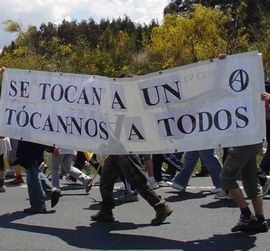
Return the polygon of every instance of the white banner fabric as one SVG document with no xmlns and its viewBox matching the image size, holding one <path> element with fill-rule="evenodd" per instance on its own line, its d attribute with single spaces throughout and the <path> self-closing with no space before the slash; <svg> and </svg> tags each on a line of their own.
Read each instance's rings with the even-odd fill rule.
<svg viewBox="0 0 270 251">
<path fill-rule="evenodd" d="M 264 79 L 262 57 L 258 52 L 249 52 L 227 56 L 224 60 L 216 59 L 136 77 L 130 78 L 110 78 L 99 76 L 12 69 L 5 69 L 3 76 L 0 113 L 1 114 L 0 135 L 51 145 L 55 145 L 65 148 L 85 151 L 90 150 L 99 154 L 161 153 L 197 150 L 222 147 L 245 145 L 261 142 L 265 136 L 265 122 L 264 103 L 259 96 L 264 90 Z"/>
</svg>

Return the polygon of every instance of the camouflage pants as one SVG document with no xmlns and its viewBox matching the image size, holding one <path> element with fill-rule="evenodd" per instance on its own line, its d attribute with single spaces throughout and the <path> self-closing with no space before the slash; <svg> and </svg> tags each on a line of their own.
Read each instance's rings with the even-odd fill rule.
<svg viewBox="0 0 270 251">
<path fill-rule="evenodd" d="M 143 172 L 140 160 L 138 156 L 134 155 L 113 155 L 106 158 L 103 166 L 102 171 L 100 183 L 100 192 L 102 197 L 102 201 L 101 205 L 103 210 L 110 210 L 115 207 L 115 202 L 113 196 L 113 191 L 114 185 L 119 176 L 122 174 L 127 180 L 136 190 L 151 206 L 155 208 L 160 206 L 164 206 L 165 202 L 161 197 L 157 195 L 153 189 L 148 185 L 146 176 Z"/>
</svg>

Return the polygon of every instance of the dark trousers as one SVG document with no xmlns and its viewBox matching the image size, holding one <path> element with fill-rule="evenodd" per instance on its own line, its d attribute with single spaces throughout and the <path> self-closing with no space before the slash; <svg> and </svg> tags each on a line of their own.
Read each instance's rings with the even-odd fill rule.
<svg viewBox="0 0 270 251">
<path fill-rule="evenodd" d="M 155 208 L 161 205 L 165 205 L 165 201 L 161 199 L 147 183 L 147 179 L 144 173 L 143 174 L 141 163 L 139 157 L 135 155 L 118 155 L 116 156 L 109 156 L 105 159 L 102 171 L 100 182 L 100 190 L 102 198 L 102 202 L 101 205 L 103 210 L 110 210 L 115 207 L 115 202 L 113 196 L 113 191 L 114 185 L 119 176 L 122 174 L 127 180 L 136 190 L 151 206 Z"/>
<path fill-rule="evenodd" d="M 4 171 L 5 164 L 4 163 L 4 155 L 2 154 L 0 154 L 0 171 Z"/>
</svg>

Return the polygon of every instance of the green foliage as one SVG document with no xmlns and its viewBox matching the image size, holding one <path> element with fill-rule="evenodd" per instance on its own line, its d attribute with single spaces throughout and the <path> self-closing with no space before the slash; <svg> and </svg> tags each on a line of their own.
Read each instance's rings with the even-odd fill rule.
<svg viewBox="0 0 270 251">
<path fill-rule="evenodd" d="M 227 20 L 229 18 L 220 11 L 216 9 L 209 9 L 197 4 L 193 12 L 185 16 L 177 16 L 169 14 L 165 16 L 164 24 L 154 29 L 152 33 L 152 43 L 148 46 L 148 51 L 151 56 L 152 62 L 154 64 L 160 69 L 170 68 L 196 62 L 207 59 L 217 57 L 219 53 L 226 52 L 227 42 L 224 38 L 224 29 L 223 25 Z"/>
<path fill-rule="evenodd" d="M 58 25 L 51 23 L 43 24 L 38 28 L 30 25 L 26 30 L 21 23 L 10 20 L 4 21 L 5 31 L 17 34 L 17 38 L 8 46 L 4 48 L 0 56 L 0 66 L 15 68 L 103 75 L 111 77 L 116 77 L 125 72 L 133 72 L 139 74 L 145 74 L 155 71 L 196 62 L 216 57 L 220 52 L 229 54 L 253 50 L 258 50 L 263 53 L 266 68 L 269 68 L 268 63 L 270 59 L 270 31 L 269 27 L 270 21 L 269 13 L 270 7 L 270 1 L 255 1 L 247 0 L 235 1 L 213 0 L 209 1 L 203 0 L 194 0 L 184 1 L 176 0 L 170 2 L 164 9 L 165 14 L 163 23 L 159 24 L 153 21 L 147 25 L 136 24 L 127 17 L 110 20 L 102 19 L 99 24 L 92 19 L 79 22 L 75 20 L 71 22 L 64 20 Z"/>
<path fill-rule="evenodd" d="M 150 39 L 151 30 L 158 25 L 153 22 L 148 26 L 136 25 L 127 17 L 123 19 L 110 20 L 101 20 L 100 24 L 96 24 L 92 19 L 84 20 L 80 23 L 76 21 L 69 22 L 64 20 L 61 24 L 57 25 L 50 23 L 41 25 L 39 29 L 33 26 L 24 31 L 21 24 L 15 22 L 10 20 L 6 21 L 6 30 L 10 32 L 18 32 L 17 40 L 9 46 L 4 48 L 0 58 L 0 65 L 16 68 L 38 69 L 42 70 L 68 72 L 95 74 L 104 75 L 114 77 L 119 75 L 125 71 L 130 71 L 133 56 L 137 54 L 142 49 L 145 38 Z"/>
</svg>

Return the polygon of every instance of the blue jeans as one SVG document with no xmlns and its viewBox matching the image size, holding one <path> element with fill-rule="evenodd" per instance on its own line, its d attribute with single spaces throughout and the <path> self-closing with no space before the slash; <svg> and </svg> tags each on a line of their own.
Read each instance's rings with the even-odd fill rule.
<svg viewBox="0 0 270 251">
<path fill-rule="evenodd" d="M 45 205 L 44 191 L 45 193 L 49 190 L 53 188 L 50 182 L 47 178 L 39 169 L 37 164 L 35 162 L 30 168 L 26 169 L 26 178 L 28 190 L 29 197 L 31 208 L 35 210 L 39 210 L 47 207 Z"/>
<path fill-rule="evenodd" d="M 222 169 L 222 165 L 216 153 L 215 149 L 206 149 L 208 150 L 194 151 L 186 152 L 184 155 L 184 166 L 182 171 L 176 175 L 174 179 L 174 183 L 178 184 L 183 187 L 187 186 L 190 178 L 199 159 L 200 157 L 210 174 L 213 184 L 216 188 L 221 188 L 220 176 Z"/>
</svg>

